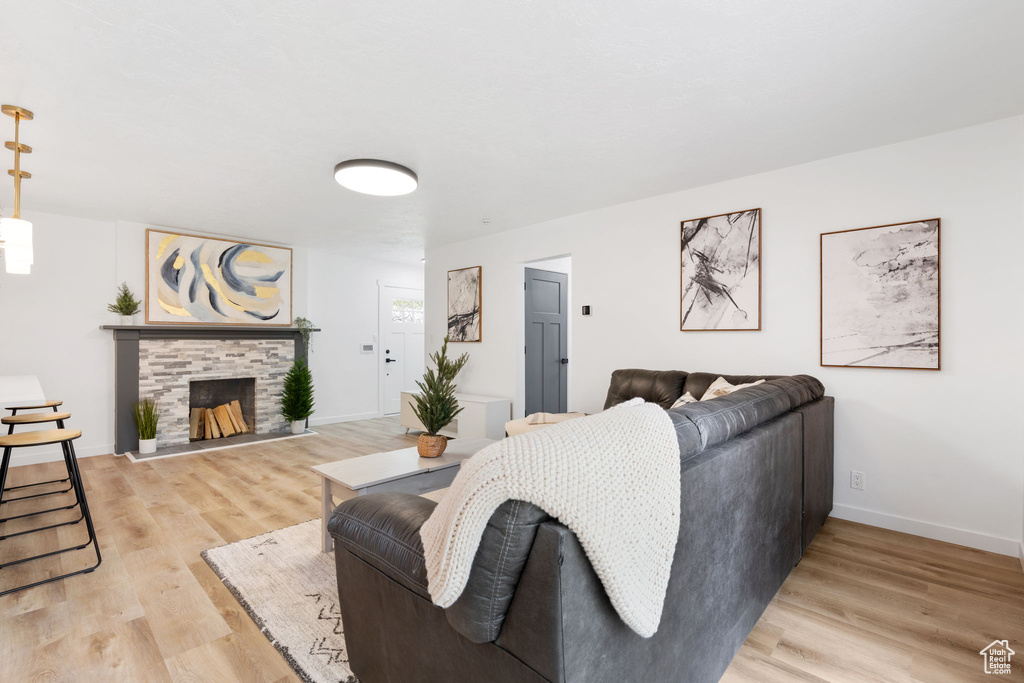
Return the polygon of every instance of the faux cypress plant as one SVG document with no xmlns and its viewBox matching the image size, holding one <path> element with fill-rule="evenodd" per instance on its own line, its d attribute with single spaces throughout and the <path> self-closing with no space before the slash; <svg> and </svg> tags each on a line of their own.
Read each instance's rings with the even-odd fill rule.
<svg viewBox="0 0 1024 683">
<path fill-rule="evenodd" d="M 131 316 L 137 314 L 141 309 L 141 301 L 137 300 L 125 281 L 120 286 L 114 303 L 108 304 L 108 311 L 124 316 Z"/>
<path fill-rule="evenodd" d="M 288 422 L 293 422 L 307 419 L 314 411 L 314 392 L 312 375 L 307 365 L 302 359 L 294 361 L 285 377 L 281 401 L 282 414 Z"/>
<path fill-rule="evenodd" d="M 468 361 L 469 355 L 464 353 L 458 359 L 450 360 L 447 356 L 447 347 L 449 339 L 446 335 L 440 351 L 429 355 L 435 367 L 427 370 L 422 381 L 416 381 L 421 393 L 413 396 L 413 411 L 426 430 L 427 435 L 435 436 L 462 411 L 455 396 L 456 387 L 454 379 Z"/>
</svg>

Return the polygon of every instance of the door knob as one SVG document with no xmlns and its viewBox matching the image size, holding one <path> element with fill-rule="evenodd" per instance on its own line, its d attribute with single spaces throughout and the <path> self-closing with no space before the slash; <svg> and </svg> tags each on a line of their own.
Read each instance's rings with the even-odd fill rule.
<svg viewBox="0 0 1024 683">
<path fill-rule="evenodd" d="M 386 363 L 390 363 L 397 362 L 397 359 L 387 358 L 385 360 Z"/>
<path fill-rule="evenodd" d="M 567 358 L 562 358 L 560 361 L 561 364 L 566 365 L 569 363 L 569 359 Z"/>
</svg>

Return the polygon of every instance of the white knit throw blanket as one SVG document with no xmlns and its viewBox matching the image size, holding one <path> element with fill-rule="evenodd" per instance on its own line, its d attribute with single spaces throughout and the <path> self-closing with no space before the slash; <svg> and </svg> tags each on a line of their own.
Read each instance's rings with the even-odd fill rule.
<svg viewBox="0 0 1024 683">
<path fill-rule="evenodd" d="M 569 527 L 577 536 L 620 618 L 643 638 L 653 636 L 660 622 L 679 528 L 680 489 L 679 448 L 671 421 L 662 407 L 635 399 L 601 413 L 549 426 L 495 443 L 465 461 L 445 497 L 421 528 L 429 588 L 434 604 L 448 608 L 463 592 L 485 527 L 493 512 L 506 500 L 517 499 L 533 503 Z"/>
</svg>

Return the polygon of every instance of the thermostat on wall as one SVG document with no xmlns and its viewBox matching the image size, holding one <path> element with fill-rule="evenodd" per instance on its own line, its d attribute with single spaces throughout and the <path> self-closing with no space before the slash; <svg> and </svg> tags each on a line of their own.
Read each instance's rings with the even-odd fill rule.
<svg viewBox="0 0 1024 683">
<path fill-rule="evenodd" d="M 372 343 L 361 343 L 361 353 L 366 354 L 371 354 L 375 352 L 375 344 L 371 342 Z"/>
</svg>

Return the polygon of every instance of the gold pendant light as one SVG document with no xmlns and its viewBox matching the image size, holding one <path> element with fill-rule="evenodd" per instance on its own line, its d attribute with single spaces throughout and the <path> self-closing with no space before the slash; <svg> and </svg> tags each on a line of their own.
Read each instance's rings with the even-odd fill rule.
<svg viewBox="0 0 1024 683">
<path fill-rule="evenodd" d="M 14 152 L 14 169 L 9 170 L 8 174 L 14 176 L 14 209 L 12 218 L 0 217 L 0 248 L 3 248 L 6 272 L 12 274 L 29 274 L 34 260 L 32 241 L 32 223 L 20 218 L 20 200 L 21 180 L 31 178 L 31 174 L 21 170 L 20 159 L 22 153 L 28 154 L 32 152 L 32 148 L 20 142 L 20 120 L 33 120 L 33 112 L 20 107 L 7 104 L 0 106 L 1 112 L 15 119 L 15 140 L 5 142 L 5 147 Z"/>
</svg>

